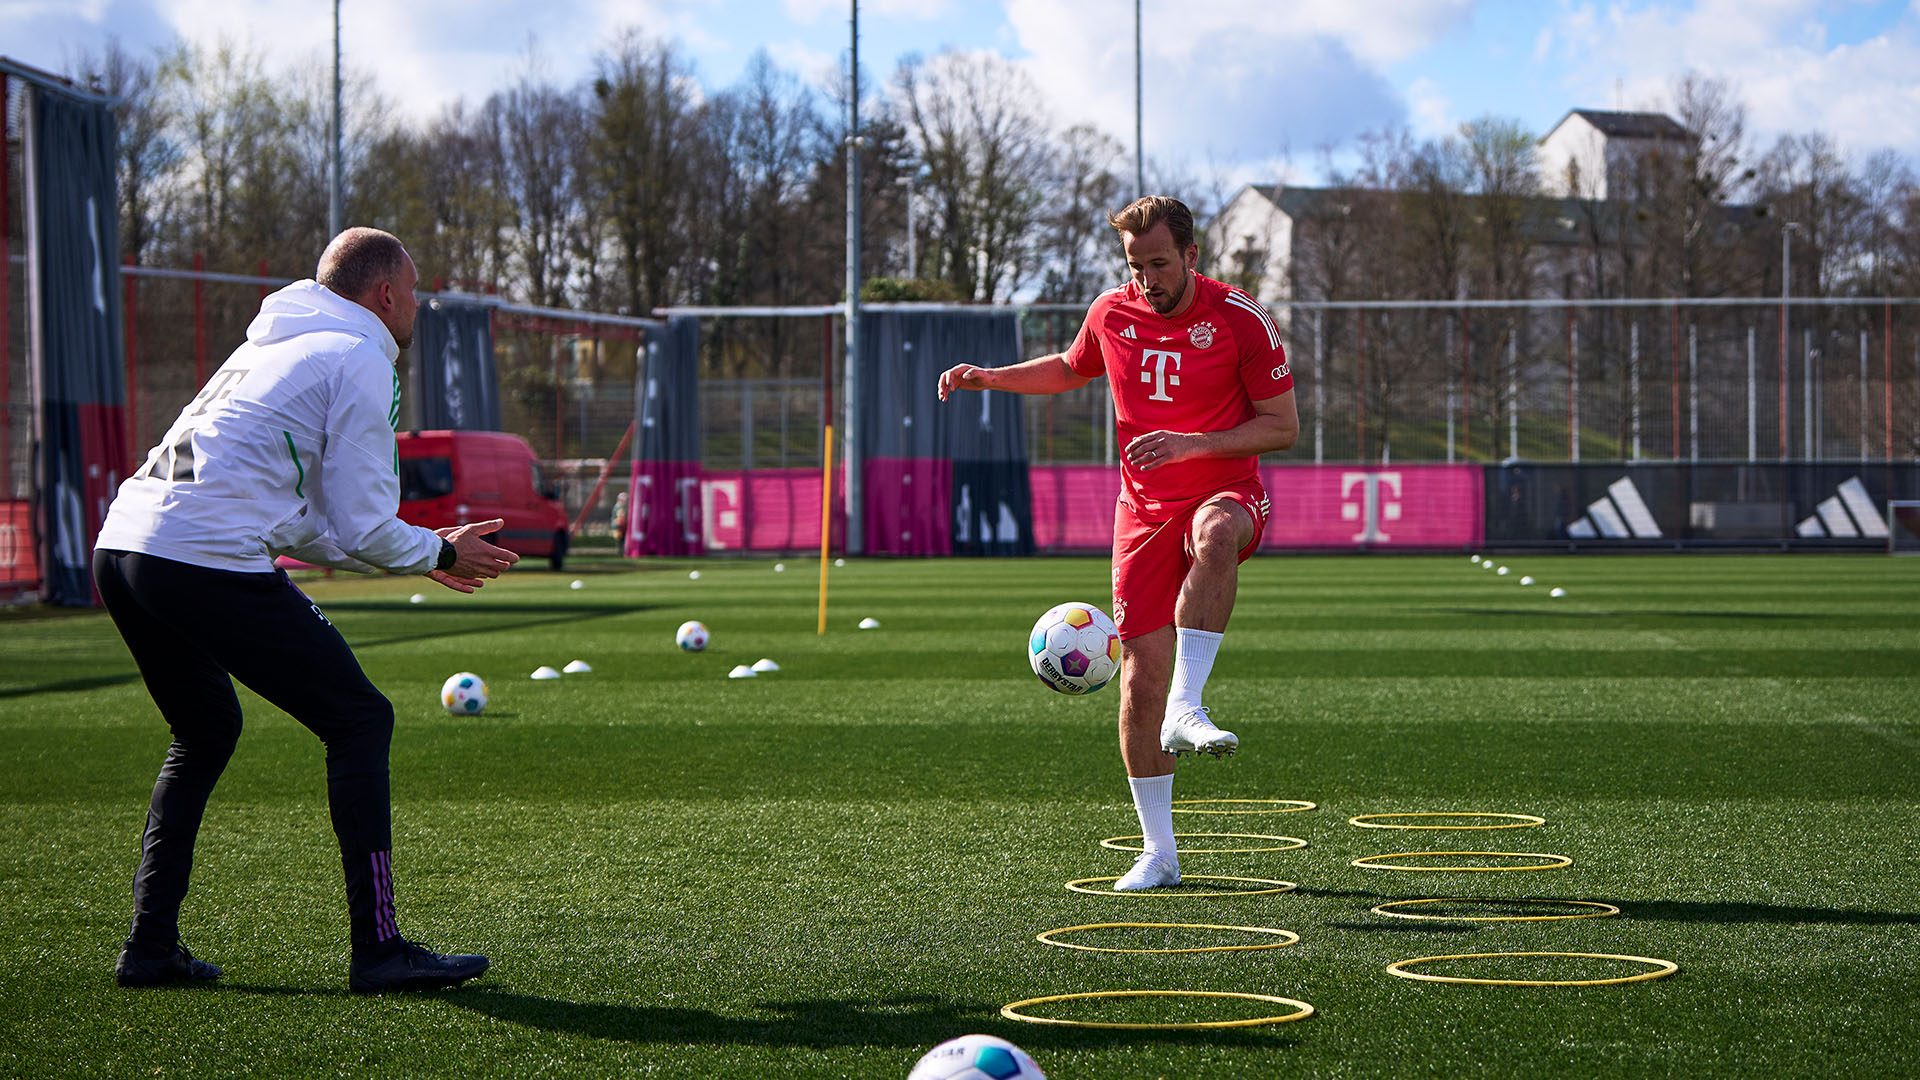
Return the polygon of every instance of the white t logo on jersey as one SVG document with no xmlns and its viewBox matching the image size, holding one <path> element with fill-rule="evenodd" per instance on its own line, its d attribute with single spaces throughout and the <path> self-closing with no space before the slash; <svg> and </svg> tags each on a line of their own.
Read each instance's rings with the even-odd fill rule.
<svg viewBox="0 0 1920 1080">
<path fill-rule="evenodd" d="M 1167 392 L 1167 387 L 1180 385 L 1178 372 L 1182 354 L 1178 352 L 1157 350 L 1143 350 L 1142 361 L 1144 366 L 1140 374 L 1140 381 L 1152 384 L 1154 388 L 1148 399 L 1169 402 L 1173 400 Z M 1166 371 L 1169 359 L 1173 366 L 1173 374 Z"/>
</svg>

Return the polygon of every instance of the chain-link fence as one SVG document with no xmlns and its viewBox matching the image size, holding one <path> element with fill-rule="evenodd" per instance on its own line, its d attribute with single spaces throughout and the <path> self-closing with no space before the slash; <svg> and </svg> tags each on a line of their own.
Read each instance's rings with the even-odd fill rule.
<svg viewBox="0 0 1920 1080">
<path fill-rule="evenodd" d="M 1575 302 L 1570 304 L 1332 305 L 1283 309 L 1305 433 L 1291 457 L 1325 461 L 1733 461 L 1909 459 L 1920 448 L 1920 310 L 1913 300 L 1877 300 Z"/>
</svg>

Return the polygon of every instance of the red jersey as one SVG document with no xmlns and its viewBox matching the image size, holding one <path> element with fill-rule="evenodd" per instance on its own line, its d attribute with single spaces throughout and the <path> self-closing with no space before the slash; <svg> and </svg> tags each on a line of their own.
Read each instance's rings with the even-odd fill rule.
<svg viewBox="0 0 1920 1080">
<path fill-rule="evenodd" d="M 1256 416 L 1252 402 L 1279 396 L 1294 386 L 1276 322 L 1259 303 L 1232 286 L 1193 274 L 1194 300 L 1183 315 L 1172 319 L 1153 311 L 1134 282 L 1108 291 L 1096 299 L 1064 360 L 1078 374 L 1090 378 L 1108 374 L 1120 447 L 1147 431 L 1214 432 L 1231 429 Z M 1257 457 L 1199 458 L 1163 465 L 1142 474 L 1123 459 L 1123 499 L 1148 518 L 1157 518 L 1163 505 L 1184 503 L 1257 478 Z"/>
</svg>

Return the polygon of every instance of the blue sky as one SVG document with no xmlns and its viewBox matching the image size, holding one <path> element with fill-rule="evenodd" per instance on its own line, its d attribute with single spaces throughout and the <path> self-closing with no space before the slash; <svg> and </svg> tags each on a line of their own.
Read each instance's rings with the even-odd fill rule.
<svg viewBox="0 0 1920 1080">
<path fill-rule="evenodd" d="M 1749 107 L 1749 133 L 1764 144 L 1783 133 L 1826 131 L 1853 155 L 1890 146 L 1912 156 L 1920 145 L 1920 0 L 1293 0 L 1145 0 L 1146 152 L 1191 174 L 1227 181 L 1317 179 L 1322 146 L 1341 152 L 1362 132 L 1399 124 L 1427 137 L 1481 115 L 1512 116 L 1541 135 L 1570 108 L 1659 108 L 1674 77 L 1689 69 L 1729 79 Z M 620 27 L 635 25 L 680 42 L 710 88 L 732 83 L 757 48 L 809 79 L 823 77 L 848 44 L 847 0 L 480 0 L 344 1 L 348 65 L 373 73 L 382 90 L 408 113 L 425 117 L 461 97 L 474 104 L 522 70 L 532 41 L 553 77 L 570 81 L 590 69 L 593 52 Z M 988 50 L 1021 63 L 1055 125 L 1093 121 L 1131 145 L 1133 5 L 1129 0 L 867 0 L 861 14 L 863 68 L 884 83 L 902 55 L 950 48 Z M 220 33 L 253 44 L 276 66 L 319 62 L 329 48 L 330 14 L 325 3 L 266 0 L 0 0 L 0 48 L 17 60 L 59 71 L 78 50 L 99 48 L 111 33 L 132 49 L 150 48 L 177 35 L 210 42 Z"/>
</svg>

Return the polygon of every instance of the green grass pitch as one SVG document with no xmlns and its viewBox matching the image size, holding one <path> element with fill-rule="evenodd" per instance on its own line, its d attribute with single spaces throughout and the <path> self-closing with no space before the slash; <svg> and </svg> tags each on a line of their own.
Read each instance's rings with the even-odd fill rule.
<svg viewBox="0 0 1920 1080">
<path fill-rule="evenodd" d="M 1032 619 L 1054 602 L 1106 599 L 1105 560 L 855 561 L 833 573 L 830 633 L 814 634 L 816 561 L 593 562 L 562 574 L 523 569 L 469 598 L 414 580 L 306 580 L 394 705 L 395 872 L 402 928 L 439 948 L 488 952 L 494 970 L 456 993 L 360 999 L 345 993 L 345 913 L 317 739 L 249 694 L 247 732 L 208 813 L 183 924 L 188 945 L 227 971 L 213 988 L 128 992 L 111 986 L 145 804 L 167 735 L 108 619 L 97 613 L 18 611 L 0 615 L 0 892 L 0 1074 L 17 1076 L 898 1077 L 934 1042 L 977 1030 L 1023 1045 L 1055 1077 L 1910 1077 L 1920 1042 L 1920 561 L 1866 556 L 1509 557 L 1504 578 L 1456 557 L 1260 557 L 1250 563 L 1207 698 L 1243 753 L 1181 764 L 1174 797 L 1311 799 L 1311 812 L 1176 819 L 1181 830 L 1295 835 L 1302 850 L 1186 857 L 1185 871 L 1298 881 L 1297 893 L 1225 899 L 1079 896 L 1064 881 L 1123 872 L 1130 857 L 1096 841 L 1137 832 L 1114 743 L 1115 688 L 1081 700 L 1046 692 L 1027 671 L 1021 648 Z M 1111 989 L 1236 990 L 1301 998 L 1319 1010 L 1304 1022 L 1197 1033 L 1044 1028 L 1000 1019 L 1001 1004 L 1040 995 Z M 1676 961 L 1677 976 L 1626 985 L 1533 988 L 1416 983 L 1387 975 L 1388 963 L 1422 955 L 1540 950 L 1632 954 Z M 1269 951 L 1150 956 L 1075 952 L 1035 942 L 1049 928 L 1112 921 L 1223 923 L 1290 929 L 1300 943 Z M 1424 923 L 1370 914 L 1384 900 L 1450 896 L 1599 900 L 1623 915 L 1566 922 Z M 1415 874 L 1350 867 L 1361 856 L 1427 849 L 1561 853 L 1572 867 L 1540 872 Z M 1486 832 L 1394 832 L 1349 826 L 1354 814 L 1451 810 L 1540 814 L 1544 827 Z M 1053 1015 L 1112 1021 L 1235 1019 L 1260 1011 L 1234 1001 L 1167 1000 L 1055 1006 Z M 1428 970 L 1487 977 L 1602 978 L 1641 970 L 1616 963 L 1507 961 Z M 437 686 L 463 668 L 488 679 L 493 704 L 478 718 L 443 713 Z M 1112 934 L 1081 940 L 1146 947 L 1238 943 L 1231 935 Z M 676 651 L 673 628 L 692 617 L 713 628 L 705 654 Z M 576 659 L 593 673 L 534 683 L 531 670 Z M 785 670 L 748 681 L 724 674 L 764 656 Z"/>
</svg>

